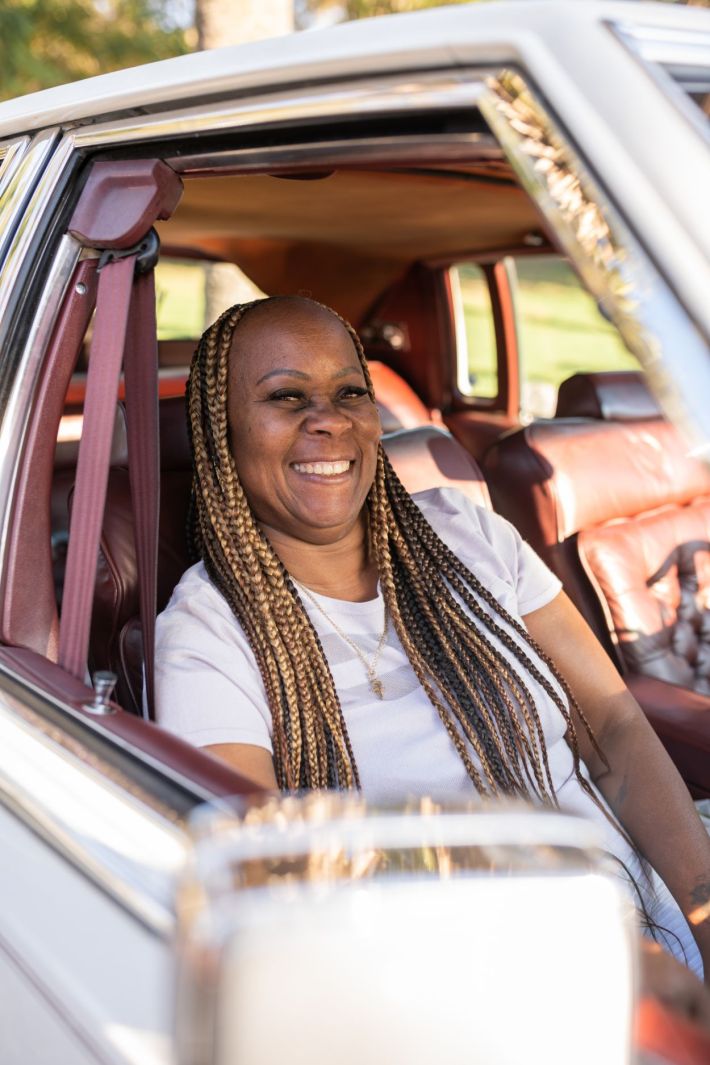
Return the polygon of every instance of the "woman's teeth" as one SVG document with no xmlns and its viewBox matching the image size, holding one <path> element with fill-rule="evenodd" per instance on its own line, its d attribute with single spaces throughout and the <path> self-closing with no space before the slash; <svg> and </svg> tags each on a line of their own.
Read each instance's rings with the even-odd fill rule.
<svg viewBox="0 0 710 1065">
<path fill-rule="evenodd" d="M 295 463 L 293 467 L 295 471 L 300 473 L 330 476 L 338 475 L 347 472 L 351 464 L 350 460 L 342 460 L 344 461 L 326 462 L 302 463 Z"/>
</svg>

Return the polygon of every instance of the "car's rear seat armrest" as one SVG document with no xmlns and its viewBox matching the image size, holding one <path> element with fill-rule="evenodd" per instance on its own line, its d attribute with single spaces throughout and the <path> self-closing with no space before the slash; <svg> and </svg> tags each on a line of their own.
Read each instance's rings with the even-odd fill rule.
<svg viewBox="0 0 710 1065">
<path fill-rule="evenodd" d="M 642 706 L 647 717 L 696 798 L 710 798 L 710 697 L 664 681 L 637 674 L 627 674 L 625 680 L 631 692 Z"/>
</svg>

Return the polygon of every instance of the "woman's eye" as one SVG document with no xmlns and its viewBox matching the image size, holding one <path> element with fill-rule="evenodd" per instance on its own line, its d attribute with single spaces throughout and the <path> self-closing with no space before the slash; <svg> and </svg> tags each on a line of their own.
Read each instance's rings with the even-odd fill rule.
<svg viewBox="0 0 710 1065">
<path fill-rule="evenodd" d="M 361 386 L 348 386 L 342 390 L 341 395 L 344 399 L 359 398 L 368 395 L 366 388 Z"/>
<path fill-rule="evenodd" d="M 286 401 L 294 403 L 302 402 L 305 399 L 303 393 L 292 389 L 281 389 L 276 391 L 269 396 L 269 399 L 273 401 Z"/>
</svg>

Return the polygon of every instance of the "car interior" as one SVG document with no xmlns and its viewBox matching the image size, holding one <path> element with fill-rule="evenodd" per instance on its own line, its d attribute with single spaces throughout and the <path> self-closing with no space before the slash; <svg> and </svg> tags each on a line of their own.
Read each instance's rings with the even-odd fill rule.
<svg viewBox="0 0 710 1065">
<path fill-rule="evenodd" d="M 512 521 L 553 569 L 624 675 L 696 798 L 710 796 L 710 469 L 688 453 L 680 431 L 665 419 L 638 371 L 575 372 L 560 386 L 554 417 L 531 419 L 521 412 L 518 341 L 512 288 L 505 267 L 508 257 L 561 252 L 490 134 L 479 129 L 439 138 L 379 142 L 371 137 L 321 150 L 323 165 L 314 170 L 314 152 L 235 149 L 233 145 L 165 151 L 161 157 L 185 186 L 172 216 L 156 222 L 163 261 L 196 267 L 200 279 L 227 263 L 247 289 L 179 292 L 179 300 L 201 305 L 205 318 L 187 335 L 158 333 L 160 500 L 157 558 L 157 610 L 162 609 L 188 561 L 185 533 L 190 484 L 190 458 L 183 395 L 191 355 L 202 327 L 231 302 L 260 293 L 300 293 L 320 300 L 351 321 L 362 337 L 375 385 L 386 451 L 409 491 L 450 484 Z M 6 655 L 34 652 L 34 662 L 56 662 L 77 458 L 81 438 L 92 331 L 90 299 L 79 306 L 77 291 L 94 299 L 96 261 L 88 256 L 79 262 L 45 359 L 12 528 L 11 547 L 17 577 L 7 577 L 2 634 Z M 180 742 L 156 729 L 139 733 L 134 726 L 142 714 L 143 639 L 126 422 L 131 416 L 131 397 L 120 379 L 89 638 L 89 669 L 115 672 L 121 723 L 111 726 L 160 758 L 178 757 Z M 488 291 L 494 340 L 495 387 L 482 396 L 461 389 L 461 305 L 451 267 L 463 262 L 475 264 Z M 214 784 L 223 771 L 225 787 L 234 790 L 233 774 L 202 762 L 198 770 Z M 149 163 L 127 158 L 104 163 L 119 170 Z M 19 574 L 34 575 L 24 591 Z"/>
</svg>

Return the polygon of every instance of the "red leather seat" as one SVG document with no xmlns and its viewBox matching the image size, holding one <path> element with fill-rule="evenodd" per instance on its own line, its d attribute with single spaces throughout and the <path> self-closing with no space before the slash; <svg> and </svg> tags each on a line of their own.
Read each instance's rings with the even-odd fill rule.
<svg viewBox="0 0 710 1065">
<path fill-rule="evenodd" d="M 710 468 L 691 455 L 678 431 L 661 417 L 650 395 L 644 398 L 641 378 L 601 374 L 597 393 L 593 374 L 567 388 L 560 404 L 567 416 L 532 424 L 501 439 L 486 453 L 483 466 L 495 508 L 513 522 L 553 569 L 618 664 L 686 778 L 699 794 L 710 794 L 710 592 Z M 613 411 L 615 420 L 573 416 L 578 409 L 587 415 L 596 409 L 600 413 Z"/>
</svg>

